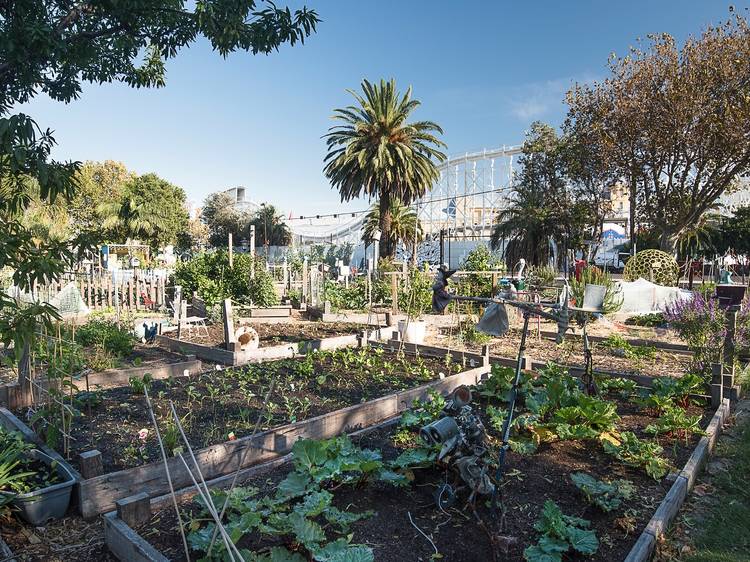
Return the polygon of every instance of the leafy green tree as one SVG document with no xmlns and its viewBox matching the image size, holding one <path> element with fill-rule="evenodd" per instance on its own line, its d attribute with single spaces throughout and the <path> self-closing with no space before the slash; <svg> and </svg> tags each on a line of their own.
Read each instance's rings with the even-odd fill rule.
<svg viewBox="0 0 750 562">
<path fill-rule="evenodd" d="M 722 194 L 735 188 L 739 177 L 750 172 L 750 138 L 747 133 L 747 124 L 750 120 L 750 48 L 750 26 L 745 18 L 736 15 L 721 25 L 707 27 L 700 37 L 689 37 L 681 47 L 671 35 L 663 34 L 650 36 L 646 48 L 633 48 L 628 56 L 612 59 L 610 65 L 611 77 L 593 86 L 577 87 L 568 97 L 570 121 L 583 121 L 609 156 L 603 160 L 605 167 L 614 162 L 622 175 L 630 178 L 638 212 L 645 223 L 659 230 L 661 249 L 674 253 L 678 239 L 709 210 Z"/>
<path fill-rule="evenodd" d="M 55 142 L 49 130 L 43 130 L 26 114 L 9 115 L 12 108 L 43 92 L 56 101 L 69 102 L 80 96 L 82 82 L 97 83 L 122 82 L 132 87 L 164 86 L 165 62 L 202 36 L 223 56 L 237 50 L 268 54 L 287 43 L 294 45 L 313 33 L 319 20 L 315 12 L 305 8 L 292 12 L 269 1 L 242 0 L 235 2 L 208 0 L 186 6 L 182 1 L 131 0 L 123 2 L 80 2 L 76 0 L 10 0 L 0 4 L 0 232 L 0 266 L 12 269 L 15 283 L 26 290 L 36 281 L 43 283 L 56 278 L 77 260 L 79 251 L 90 247 L 90 240 L 81 235 L 64 242 L 48 240 L 38 246 L 20 218 L 33 202 L 26 187 L 30 178 L 37 182 L 39 201 L 52 204 L 59 198 L 69 201 L 75 196 L 79 163 L 50 160 L 50 151 Z M 7 345 L 15 340 L 16 355 L 27 357 L 30 343 L 39 322 L 50 324 L 56 312 L 48 304 L 24 307 L 0 293 L 0 340 Z M 19 369 L 19 382 L 26 385 L 25 369 Z"/>
<path fill-rule="evenodd" d="M 423 238 L 423 229 L 416 212 L 412 207 L 404 205 L 399 200 L 393 200 L 391 210 L 391 224 L 390 235 L 391 239 L 390 243 L 395 248 L 400 241 L 408 247 Z M 364 242 L 368 244 L 372 243 L 374 233 L 380 229 L 380 207 L 377 201 L 370 208 L 365 218 L 362 238 Z"/>
<path fill-rule="evenodd" d="M 435 162 L 443 162 L 447 156 L 438 149 L 447 146 L 433 134 L 444 132 L 438 125 L 430 121 L 409 122 L 410 115 L 421 103 L 411 97 L 411 86 L 403 96 L 397 91 L 395 80 L 382 80 L 377 85 L 365 80 L 361 83 L 363 95 L 348 90 L 358 104 L 335 110 L 332 118 L 342 123 L 331 128 L 325 136 L 328 152 L 324 160 L 324 173 L 341 195 L 343 202 L 362 196 L 377 197 L 379 201 L 381 239 L 380 244 L 380 256 L 391 257 L 396 252 L 391 233 L 393 217 L 392 212 L 394 200 L 409 204 L 426 193 L 440 176 Z"/>
<path fill-rule="evenodd" d="M 72 227 L 76 231 L 87 231 L 99 228 L 104 218 L 98 212 L 99 205 L 106 200 L 120 200 L 126 184 L 136 177 L 135 173 L 129 171 L 123 163 L 110 160 L 102 162 L 95 162 L 87 161 L 81 166 L 76 175 L 78 186 L 75 196 L 67 205 Z"/>
<path fill-rule="evenodd" d="M 523 153 L 519 160 L 521 171 L 512 188 L 513 197 L 508 208 L 501 211 L 491 234 L 490 242 L 493 249 L 499 249 L 505 241 L 504 252 L 509 268 L 522 257 L 532 265 L 547 264 L 551 256 L 551 241 L 564 244 L 566 231 L 565 216 L 569 207 L 569 200 L 564 173 L 564 165 L 560 149 L 560 140 L 552 126 L 536 121 L 531 127 L 523 146 Z"/>
<path fill-rule="evenodd" d="M 101 204 L 98 210 L 104 218 L 103 227 L 110 230 L 112 238 L 122 241 L 126 239 L 142 239 L 155 249 L 161 246 L 175 243 L 179 233 L 187 229 L 189 217 L 186 208 L 185 191 L 152 173 L 137 177 L 126 184 L 120 200 Z"/>
<path fill-rule="evenodd" d="M 273 205 L 263 202 L 250 221 L 250 224 L 255 226 L 255 242 L 256 246 L 283 246 L 290 245 L 292 240 L 291 232 L 287 224 L 283 221 L 283 217 Z"/>
<path fill-rule="evenodd" d="M 246 230 L 251 218 L 248 213 L 237 210 L 234 198 L 227 192 L 218 192 L 210 195 L 205 199 L 201 212 L 201 219 L 208 229 L 208 242 L 215 247 L 226 247 L 228 243 L 229 232 L 236 236 Z"/>
<path fill-rule="evenodd" d="M 717 248 L 721 254 L 731 250 L 740 255 L 750 256 L 750 206 L 743 206 L 737 208 L 731 216 L 724 219 L 720 226 L 719 247 Z"/>
</svg>

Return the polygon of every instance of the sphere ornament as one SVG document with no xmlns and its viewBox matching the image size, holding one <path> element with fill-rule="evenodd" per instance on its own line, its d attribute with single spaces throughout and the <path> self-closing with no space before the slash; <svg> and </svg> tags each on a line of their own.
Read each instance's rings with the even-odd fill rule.
<svg viewBox="0 0 750 562">
<path fill-rule="evenodd" d="M 679 267 L 674 257 L 667 253 L 660 250 L 652 249 L 647 249 L 639 252 L 626 263 L 623 273 L 623 280 L 631 282 L 643 278 L 656 284 L 666 286 L 676 286 L 679 278 Z"/>
</svg>

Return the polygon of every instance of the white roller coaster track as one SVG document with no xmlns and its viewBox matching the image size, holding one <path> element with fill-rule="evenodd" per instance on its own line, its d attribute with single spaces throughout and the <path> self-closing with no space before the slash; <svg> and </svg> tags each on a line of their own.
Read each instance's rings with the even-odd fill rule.
<svg viewBox="0 0 750 562">
<path fill-rule="evenodd" d="M 428 234 L 433 234 L 444 228 L 450 229 L 453 236 L 470 238 L 477 235 L 485 235 L 491 227 L 497 212 L 506 205 L 508 196 L 507 191 L 512 180 L 513 157 L 521 153 L 521 146 L 505 146 L 498 148 L 452 156 L 438 166 L 440 177 L 429 193 L 414 204 L 423 226 Z M 361 231 L 365 218 L 365 214 L 359 214 L 347 221 L 334 224 L 316 224 L 312 218 L 307 224 L 289 223 L 291 230 L 303 243 L 331 243 L 358 242 L 361 237 Z M 340 221 L 348 215 L 343 212 Z"/>
</svg>

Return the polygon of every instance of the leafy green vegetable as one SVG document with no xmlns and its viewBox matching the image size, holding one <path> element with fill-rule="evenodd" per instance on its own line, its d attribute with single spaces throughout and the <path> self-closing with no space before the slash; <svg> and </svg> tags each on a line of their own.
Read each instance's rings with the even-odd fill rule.
<svg viewBox="0 0 750 562">
<path fill-rule="evenodd" d="M 582 519 L 565 515 L 557 505 L 551 500 L 546 500 L 540 517 L 533 527 L 542 534 L 536 545 L 529 546 L 524 551 L 524 558 L 529 562 L 561 562 L 563 554 L 572 550 L 585 555 L 593 555 L 598 549 L 599 543 L 594 531 L 589 529 L 590 522 Z"/>
<path fill-rule="evenodd" d="M 636 491 L 631 481 L 625 480 L 616 480 L 609 482 L 601 481 L 586 473 L 579 472 L 571 474 L 571 479 L 576 486 L 583 494 L 588 502 L 598 507 L 604 511 L 609 512 L 619 508 L 624 500 L 629 500 Z"/>
<path fill-rule="evenodd" d="M 658 480 L 666 475 L 670 467 L 669 461 L 662 456 L 663 448 L 657 444 L 641 440 L 633 432 L 622 432 L 617 439 L 603 441 L 604 451 L 630 466 L 644 469 L 649 476 Z"/>
</svg>

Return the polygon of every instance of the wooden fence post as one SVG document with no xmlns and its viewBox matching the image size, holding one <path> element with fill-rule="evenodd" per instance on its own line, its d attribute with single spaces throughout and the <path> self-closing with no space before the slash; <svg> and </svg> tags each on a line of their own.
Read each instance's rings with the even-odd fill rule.
<svg viewBox="0 0 750 562">
<path fill-rule="evenodd" d="M 711 394 L 711 403 L 712 407 L 717 408 L 721 405 L 723 398 L 722 363 L 711 363 L 712 371 Z"/>
<path fill-rule="evenodd" d="M 223 302 L 222 310 L 225 346 L 228 351 L 236 351 L 236 344 L 231 299 L 227 298 Z"/>
<path fill-rule="evenodd" d="M 398 279 L 396 273 L 391 273 L 391 285 L 392 313 L 397 314 L 399 310 L 398 305 Z"/>
</svg>

